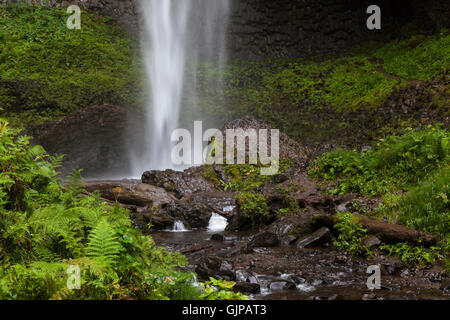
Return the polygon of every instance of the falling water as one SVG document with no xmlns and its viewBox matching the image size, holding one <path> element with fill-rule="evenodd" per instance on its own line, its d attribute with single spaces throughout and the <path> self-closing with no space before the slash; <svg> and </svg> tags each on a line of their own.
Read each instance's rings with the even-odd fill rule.
<svg viewBox="0 0 450 320">
<path fill-rule="evenodd" d="M 224 61 L 225 55 L 224 41 L 230 0 L 141 0 L 141 7 L 143 15 L 142 46 L 146 72 L 148 80 L 148 93 L 147 111 L 143 133 L 143 143 L 138 146 L 132 146 L 132 170 L 134 176 L 139 176 L 146 170 L 178 169 L 171 162 L 171 151 L 174 144 L 170 141 L 172 132 L 179 127 L 180 110 L 184 108 L 190 108 L 187 113 L 196 120 L 202 120 L 201 115 L 195 113 L 196 106 L 191 104 L 196 101 L 196 73 L 198 61 L 211 61 L 218 65 Z M 187 72 L 188 68 L 194 72 Z"/>
<path fill-rule="evenodd" d="M 210 232 L 221 232 L 225 230 L 228 224 L 227 219 L 224 217 L 216 213 L 212 213 L 207 230 Z"/>
<path fill-rule="evenodd" d="M 190 230 L 187 230 L 182 221 L 177 221 L 179 220 L 175 221 L 173 227 L 172 231 L 175 232 L 186 232 Z"/>
</svg>

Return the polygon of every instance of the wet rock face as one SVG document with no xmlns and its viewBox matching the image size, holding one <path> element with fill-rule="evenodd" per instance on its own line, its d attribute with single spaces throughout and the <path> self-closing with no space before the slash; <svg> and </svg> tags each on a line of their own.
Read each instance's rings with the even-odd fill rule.
<svg viewBox="0 0 450 320">
<path fill-rule="evenodd" d="M 142 182 L 146 184 L 157 185 L 155 186 L 161 187 L 170 192 L 174 192 L 179 199 L 189 195 L 200 192 L 214 192 L 216 191 L 213 184 L 205 179 L 203 172 L 201 167 L 195 167 L 181 172 L 171 170 L 161 171 L 148 171 L 143 173 L 142 178 Z"/>
<path fill-rule="evenodd" d="M 177 200 L 165 206 L 161 209 L 160 214 L 164 214 L 177 220 L 180 220 L 187 223 L 191 228 L 203 228 L 207 227 L 213 211 L 211 207 L 205 204 L 201 203 L 196 203 L 184 201 L 179 201 Z"/>
<path fill-rule="evenodd" d="M 30 129 L 28 133 L 34 137 L 33 143 L 42 145 L 50 154 L 65 154 L 62 170 L 63 175 L 67 175 L 75 170 L 83 168 L 83 177 L 93 177 L 112 172 L 127 172 L 127 131 L 129 126 L 133 127 L 133 119 L 126 108 L 110 105 L 95 106 L 74 112 L 65 118 L 50 124 Z"/>
</svg>

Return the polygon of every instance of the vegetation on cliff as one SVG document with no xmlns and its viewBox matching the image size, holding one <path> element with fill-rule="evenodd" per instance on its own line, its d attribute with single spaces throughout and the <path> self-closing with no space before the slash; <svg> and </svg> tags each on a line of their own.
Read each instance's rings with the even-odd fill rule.
<svg viewBox="0 0 450 320">
<path fill-rule="evenodd" d="M 13 125 L 23 127 L 34 125 L 63 116 L 74 110 L 105 103 L 134 107 L 139 104 L 140 94 L 140 59 L 135 58 L 138 54 L 136 43 L 126 31 L 112 19 L 88 12 L 82 12 L 82 26 L 80 30 L 68 30 L 66 23 L 69 16 L 65 9 L 51 9 L 39 6 L 16 5 L 0 6 L 0 106 Z"/>
<path fill-rule="evenodd" d="M 448 30 L 444 29 L 436 35 L 418 35 L 402 40 L 395 40 L 389 43 L 367 42 L 339 55 L 301 59 L 281 59 L 251 62 L 243 60 L 235 61 L 226 66 L 223 75 L 208 64 L 204 64 L 200 67 L 198 80 L 207 91 L 202 92 L 201 106 L 206 117 L 219 114 L 223 119 L 235 119 L 249 113 L 257 118 L 269 121 L 274 126 L 281 129 L 293 138 L 303 142 L 345 142 L 355 136 L 359 138 L 362 130 L 368 129 L 366 135 L 376 136 L 393 133 L 395 127 L 407 127 L 412 121 L 416 125 L 422 125 L 421 112 L 415 115 L 411 112 L 403 115 L 402 105 L 397 105 L 396 117 L 386 118 L 386 110 L 376 113 L 377 108 L 381 107 L 395 93 L 405 89 L 409 85 L 422 84 L 428 81 L 437 81 L 439 89 L 433 88 L 426 88 L 433 97 L 433 101 L 417 102 L 423 109 L 438 110 L 442 117 L 448 113 L 448 100 L 449 94 L 448 79 L 450 67 L 450 35 Z M 212 89 L 206 84 L 219 82 L 222 75 L 225 91 Z M 413 98 L 405 95 L 405 100 Z"/>
</svg>

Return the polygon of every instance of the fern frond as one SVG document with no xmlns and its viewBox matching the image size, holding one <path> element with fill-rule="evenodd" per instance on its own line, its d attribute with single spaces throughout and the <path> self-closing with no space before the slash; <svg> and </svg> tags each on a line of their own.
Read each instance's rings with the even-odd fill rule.
<svg viewBox="0 0 450 320">
<path fill-rule="evenodd" d="M 98 224 L 91 232 L 89 236 L 89 241 L 87 246 L 86 251 L 87 256 L 108 266 L 114 266 L 117 262 L 119 253 L 122 249 L 122 246 L 117 238 L 113 229 L 107 221 L 106 219 L 102 219 Z"/>
</svg>

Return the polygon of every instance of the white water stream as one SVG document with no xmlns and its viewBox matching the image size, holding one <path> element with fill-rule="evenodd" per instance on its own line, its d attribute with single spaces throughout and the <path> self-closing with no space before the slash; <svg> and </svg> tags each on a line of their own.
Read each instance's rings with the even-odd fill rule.
<svg viewBox="0 0 450 320">
<path fill-rule="evenodd" d="M 179 128 L 180 112 L 184 107 L 183 113 L 196 120 L 202 120 L 201 115 L 196 113 L 196 83 L 198 64 L 205 61 L 210 61 L 214 66 L 219 68 L 225 57 L 225 49 L 224 45 L 229 5 L 229 0 L 141 0 L 141 9 L 143 16 L 143 26 L 141 41 L 146 73 L 148 82 L 146 119 L 142 135 L 143 143 L 139 143 L 135 146 L 131 146 L 131 155 L 132 175 L 138 177 L 147 170 L 179 169 L 171 162 L 171 152 L 174 144 L 170 141 L 173 130 Z"/>
</svg>

